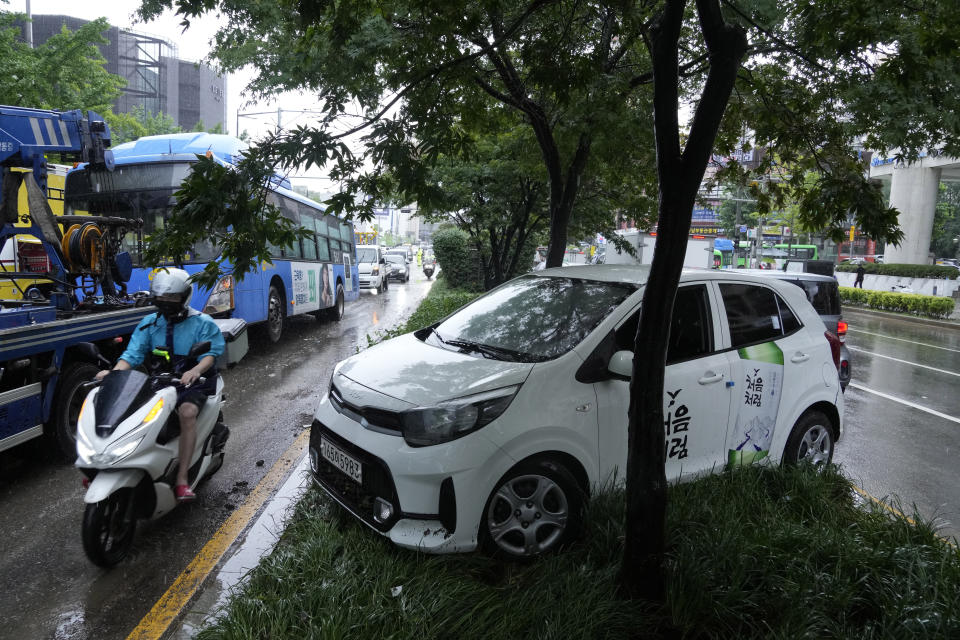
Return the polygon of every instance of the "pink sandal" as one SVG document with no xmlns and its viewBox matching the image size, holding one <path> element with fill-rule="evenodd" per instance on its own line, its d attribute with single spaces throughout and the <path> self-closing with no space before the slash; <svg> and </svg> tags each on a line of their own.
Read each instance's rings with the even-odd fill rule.
<svg viewBox="0 0 960 640">
<path fill-rule="evenodd" d="M 196 496 L 195 494 L 188 485 L 182 484 L 184 485 L 176 485 L 174 489 L 175 497 L 178 502 L 187 502 L 195 500 Z"/>
</svg>

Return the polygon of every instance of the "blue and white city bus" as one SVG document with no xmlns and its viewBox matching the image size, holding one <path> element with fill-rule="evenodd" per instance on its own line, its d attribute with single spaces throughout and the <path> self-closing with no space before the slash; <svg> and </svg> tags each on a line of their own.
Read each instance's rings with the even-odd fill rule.
<svg viewBox="0 0 960 640">
<path fill-rule="evenodd" d="M 343 313 L 344 302 L 358 299 L 359 287 L 353 227 L 351 223 L 325 213 L 321 205 L 291 190 L 290 181 L 278 179 L 271 187 L 268 198 L 285 216 L 312 233 L 293 245 L 272 250 L 272 265 L 265 262 L 238 281 L 231 276 L 223 277 L 212 290 L 197 288 L 190 305 L 215 317 L 236 317 L 251 323 L 265 322 L 270 340 L 277 341 L 281 337 L 285 316 L 307 313 L 339 320 Z M 90 172 L 81 166 L 68 174 L 65 189 L 65 210 L 70 213 L 96 213 L 142 219 L 144 237 L 160 229 L 171 214 L 176 192 L 199 155 L 206 155 L 224 164 L 235 164 L 247 144 L 231 136 L 203 133 L 182 133 L 146 137 L 113 148 L 116 165 L 114 172 Z M 148 290 L 156 265 L 143 265 L 142 248 L 132 232 L 125 238 L 123 250 L 130 253 L 135 269 L 128 285 L 129 291 Z M 218 256 L 219 248 L 212 243 L 202 243 L 184 257 L 183 266 L 190 274 L 202 270 L 210 260 Z"/>
</svg>

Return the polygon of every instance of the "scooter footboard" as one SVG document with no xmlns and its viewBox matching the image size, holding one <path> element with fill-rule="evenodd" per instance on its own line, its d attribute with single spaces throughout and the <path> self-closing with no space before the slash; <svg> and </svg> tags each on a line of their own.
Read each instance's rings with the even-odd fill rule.
<svg viewBox="0 0 960 640">
<path fill-rule="evenodd" d="M 144 471 L 139 469 L 123 469 L 110 471 L 100 471 L 91 482 L 84 497 L 84 503 L 93 504 L 105 499 L 117 490 L 127 487 L 136 487 L 144 476 Z"/>
</svg>

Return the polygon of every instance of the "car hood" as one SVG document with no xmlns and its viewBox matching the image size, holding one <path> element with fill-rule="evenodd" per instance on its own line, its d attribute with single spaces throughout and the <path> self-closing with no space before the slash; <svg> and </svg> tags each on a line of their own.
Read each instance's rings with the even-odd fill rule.
<svg viewBox="0 0 960 640">
<path fill-rule="evenodd" d="M 371 273 L 373 264 L 371 263 L 362 262 L 358 264 L 358 273 Z"/>
<path fill-rule="evenodd" d="M 500 361 L 429 345 L 422 342 L 411 333 L 386 341 L 344 361 L 337 373 L 362 386 L 395 399 L 418 406 L 431 406 L 439 402 L 521 383 L 527 378 L 534 364 Z M 370 401 L 376 402 L 372 393 Z"/>
</svg>

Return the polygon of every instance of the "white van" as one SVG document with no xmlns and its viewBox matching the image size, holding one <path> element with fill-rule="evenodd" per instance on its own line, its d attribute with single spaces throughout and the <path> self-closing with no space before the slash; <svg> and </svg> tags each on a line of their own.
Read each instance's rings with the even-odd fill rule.
<svg viewBox="0 0 960 640">
<path fill-rule="evenodd" d="M 360 289 L 375 289 L 381 293 L 387 290 L 388 286 L 387 273 L 385 267 L 384 248 L 378 245 L 356 245 Z"/>
</svg>

